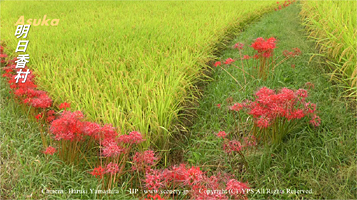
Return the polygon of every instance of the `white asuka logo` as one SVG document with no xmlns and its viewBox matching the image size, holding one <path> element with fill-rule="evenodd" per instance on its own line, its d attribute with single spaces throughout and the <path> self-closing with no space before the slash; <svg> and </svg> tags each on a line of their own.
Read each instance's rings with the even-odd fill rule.
<svg viewBox="0 0 357 200">
<path fill-rule="evenodd" d="M 38 25 L 45 26 L 57 26 L 59 23 L 59 19 L 46 19 L 47 15 L 44 15 L 43 19 L 28 19 L 26 22 L 27 25 L 40 26 Z M 20 17 L 17 21 L 15 25 L 15 26 L 20 25 L 25 25 L 25 20 L 24 16 L 20 16 Z"/>
</svg>

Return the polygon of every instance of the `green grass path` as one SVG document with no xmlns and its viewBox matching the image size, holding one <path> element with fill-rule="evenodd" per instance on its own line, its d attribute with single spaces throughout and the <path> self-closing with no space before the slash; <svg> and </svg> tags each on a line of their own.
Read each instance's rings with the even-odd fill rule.
<svg viewBox="0 0 357 200">
<path fill-rule="evenodd" d="M 243 91 L 232 78 L 219 68 L 215 69 L 212 82 L 206 86 L 203 98 L 200 101 L 197 112 L 198 116 L 191 130 L 190 140 L 187 141 L 188 150 L 185 150 L 186 160 L 192 164 L 201 166 L 206 170 L 232 172 L 240 181 L 248 182 L 252 189 L 288 190 L 312 190 L 312 194 L 277 194 L 277 195 L 257 193 L 249 195 L 250 198 L 304 198 L 355 199 L 357 190 L 356 185 L 356 121 L 355 112 L 341 95 L 341 91 L 330 82 L 323 65 L 320 59 L 316 57 L 309 62 L 311 55 L 316 52 L 314 43 L 306 39 L 304 29 L 301 25 L 299 13 L 301 5 L 295 4 L 282 10 L 269 14 L 260 21 L 249 27 L 232 42 L 231 46 L 238 42 L 249 45 L 258 37 L 268 38 L 273 37 L 277 38 L 277 44 L 276 55 L 281 55 L 282 51 L 297 47 L 301 49 L 303 55 L 292 61 L 288 61 L 278 67 L 273 78 L 267 81 L 248 80 Z M 280 89 L 284 87 L 295 89 L 303 88 L 306 82 L 314 83 L 315 88 L 310 90 L 308 100 L 317 104 L 318 113 L 322 120 L 322 124 L 316 129 L 307 126 L 295 133 L 289 134 L 280 145 L 264 147 L 260 145 L 256 153 L 247 157 L 251 172 L 244 172 L 236 170 L 241 162 L 237 157 L 236 163 L 227 163 L 226 155 L 222 150 L 219 141 L 214 134 L 220 131 L 232 132 L 234 125 L 233 115 L 228 112 L 226 98 L 233 97 L 235 103 L 251 97 L 253 93 L 263 86 L 274 89 Z M 229 48 L 221 55 L 221 60 L 239 57 L 238 50 Z M 235 75 L 239 82 L 244 84 L 244 79 L 240 70 L 229 66 L 226 70 Z M 222 109 L 217 108 L 216 104 L 221 104 Z M 295 68 L 290 67 L 295 63 Z M 242 117 L 242 121 L 247 119 Z"/>
</svg>

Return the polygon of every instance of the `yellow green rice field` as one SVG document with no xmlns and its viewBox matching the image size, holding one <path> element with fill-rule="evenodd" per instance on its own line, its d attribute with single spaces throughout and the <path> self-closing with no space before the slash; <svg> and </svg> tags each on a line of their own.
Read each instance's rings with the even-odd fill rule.
<svg viewBox="0 0 357 200">
<path fill-rule="evenodd" d="M 31 18 L 32 25 L 27 38 L 30 42 L 26 51 L 30 56 L 29 68 L 37 74 L 38 88 L 49 92 L 55 103 L 70 102 L 73 110 L 82 110 L 91 121 L 113 124 L 121 133 L 136 130 L 149 135 L 150 141 L 166 141 L 178 119 L 178 114 L 185 100 L 192 100 L 193 84 L 202 76 L 201 71 L 212 58 L 217 44 L 221 44 L 228 32 L 239 29 L 240 23 L 262 14 L 268 10 L 273 10 L 274 1 L 207 1 L 172 1 L 164 2 L 141 1 L 105 2 L 20 2 L 6 1 L 1 3 L 1 39 L 7 48 L 7 54 L 13 57 L 18 40 L 14 35 L 17 22 L 23 20 L 26 24 Z M 45 14 L 49 24 L 43 22 Z M 59 19 L 51 24 L 53 19 Z"/>
</svg>

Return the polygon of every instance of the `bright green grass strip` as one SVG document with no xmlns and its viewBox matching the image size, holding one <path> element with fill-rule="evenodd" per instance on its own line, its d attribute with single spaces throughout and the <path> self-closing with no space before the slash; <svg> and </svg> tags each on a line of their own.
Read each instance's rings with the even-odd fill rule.
<svg viewBox="0 0 357 200">
<path fill-rule="evenodd" d="M 273 78 L 266 81 L 252 81 L 247 77 L 247 83 L 242 91 L 235 81 L 221 69 L 217 68 L 213 76 L 213 80 L 205 89 L 205 93 L 199 104 L 197 120 L 191 130 L 191 134 L 186 144 L 180 144 L 189 163 L 216 174 L 220 172 L 232 173 L 236 179 L 247 183 L 255 192 L 249 194 L 248 198 L 257 199 L 356 199 L 357 172 L 356 155 L 356 117 L 355 110 L 341 94 L 344 90 L 332 86 L 326 73 L 325 66 L 321 66 L 321 60 L 316 57 L 309 62 L 312 53 L 316 53 L 313 41 L 306 40 L 304 27 L 300 25 L 300 6 L 292 5 L 286 8 L 263 17 L 261 21 L 249 27 L 230 44 L 241 42 L 245 44 L 244 55 L 252 49 L 248 46 L 258 37 L 277 37 L 276 55 L 281 55 L 283 50 L 298 47 L 303 53 L 293 61 L 289 61 L 276 68 Z M 230 136 L 242 142 L 241 134 L 249 133 L 249 129 L 244 127 L 249 117 L 241 112 L 240 134 L 234 133 L 234 115 L 228 111 L 227 97 L 233 97 L 234 102 L 241 102 L 245 99 L 252 99 L 255 91 L 264 86 L 271 88 L 278 89 L 285 87 L 296 89 L 304 87 L 306 82 L 314 83 L 315 88 L 308 91 L 309 95 L 307 100 L 317 104 L 318 113 L 322 121 L 321 126 L 316 129 L 310 126 L 306 126 L 295 132 L 288 134 L 281 144 L 270 146 L 259 145 L 257 151 L 246 155 L 250 168 L 250 172 L 239 170 L 243 162 L 237 154 L 233 163 L 229 163 L 226 154 L 222 148 L 221 140 L 214 134 L 224 130 Z M 239 52 L 235 49 L 229 49 L 222 54 L 220 61 L 229 58 L 239 58 Z M 232 66 L 225 68 L 237 78 L 240 83 L 244 83 L 244 78 L 241 71 Z M 279 190 L 284 190 L 283 194 L 279 193 L 274 195 L 262 191 L 262 189 Z M 294 194 L 292 190 L 312 190 L 312 194 Z M 221 104 L 221 109 L 217 108 L 216 104 Z M 296 64 L 295 68 L 291 68 L 291 64 Z M 245 69 L 249 70 L 247 64 Z"/>
<path fill-rule="evenodd" d="M 320 47 L 322 53 L 326 53 L 333 61 L 331 65 L 333 72 L 330 78 L 343 83 L 346 87 L 347 91 L 351 97 L 357 97 L 357 93 L 355 92 L 357 89 L 357 58 L 356 54 L 357 50 L 356 43 L 357 45 L 357 14 L 356 9 L 357 5 L 357 1 L 302 1 L 303 8 L 301 14 L 304 18 L 304 24 L 310 33 L 310 37 L 316 39 L 317 43 Z"/>
<path fill-rule="evenodd" d="M 25 16 L 25 21 L 29 19 L 42 19 L 44 15 L 51 19 L 60 19 L 59 25 L 55 27 L 47 26 L 32 26 L 28 37 L 30 41 L 27 53 L 31 56 L 29 67 L 35 71 L 40 88 L 49 92 L 50 96 L 58 103 L 65 101 L 72 103 L 72 110 L 82 110 L 89 120 L 105 123 L 111 123 L 123 133 L 130 131 L 137 130 L 147 134 L 147 144 L 151 141 L 166 144 L 173 124 L 177 121 L 181 103 L 185 100 L 192 98 L 190 88 L 201 76 L 200 71 L 205 67 L 208 60 L 212 59 L 216 46 L 232 27 L 238 27 L 238 23 L 263 13 L 261 9 L 276 3 L 271 1 L 262 1 L 256 2 L 242 1 L 202 2 L 204 1 L 153 2 L 20 2 L 4 1 L 1 5 L 1 38 L 9 49 L 7 53 L 14 57 L 11 51 L 17 46 L 18 39 L 14 35 L 16 28 L 15 23 L 21 15 Z"/>
</svg>

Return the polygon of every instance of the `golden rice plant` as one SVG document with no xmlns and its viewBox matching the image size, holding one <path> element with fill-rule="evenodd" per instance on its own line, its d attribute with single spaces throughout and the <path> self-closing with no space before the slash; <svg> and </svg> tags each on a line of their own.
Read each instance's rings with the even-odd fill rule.
<svg viewBox="0 0 357 200">
<path fill-rule="evenodd" d="M 309 33 L 309 37 L 315 39 L 318 47 L 320 48 L 320 53 L 328 55 L 329 61 L 326 62 L 332 67 L 331 79 L 336 81 L 342 83 L 342 87 L 346 87 L 347 96 L 355 98 L 357 97 L 357 60 L 356 56 L 357 48 L 356 50 L 357 38 L 357 14 L 356 9 L 357 5 L 356 1 L 302 1 L 302 10 L 300 14 L 304 19 L 304 24 Z"/>
</svg>

